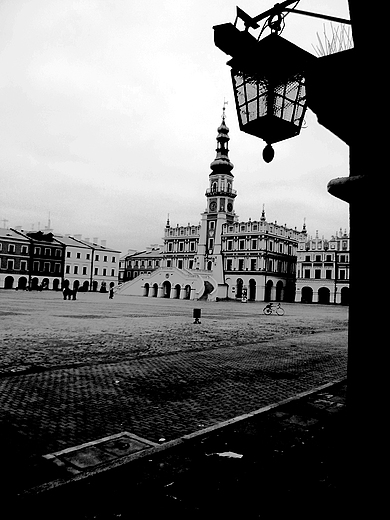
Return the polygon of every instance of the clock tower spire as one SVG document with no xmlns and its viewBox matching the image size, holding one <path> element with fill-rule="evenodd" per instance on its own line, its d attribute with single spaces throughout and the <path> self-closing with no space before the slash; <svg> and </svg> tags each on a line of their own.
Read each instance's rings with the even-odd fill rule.
<svg viewBox="0 0 390 520">
<path fill-rule="evenodd" d="M 234 177 L 232 171 L 234 167 L 229 158 L 229 153 L 228 144 L 230 139 L 229 134 L 229 129 L 226 124 L 225 106 L 226 102 L 224 102 L 222 121 L 217 130 L 217 141 L 216 156 L 210 165 L 211 171 L 209 175 L 209 187 L 206 191 L 207 206 L 205 211 L 202 216 L 200 235 L 198 246 L 198 257 L 197 259 L 199 267 L 208 271 L 212 271 L 212 275 L 219 285 L 224 283 L 224 278 L 222 252 L 222 239 L 223 225 L 234 222 L 237 218 L 234 211 L 234 201 L 237 194 L 233 187 L 233 183 Z"/>
<path fill-rule="evenodd" d="M 234 177 L 232 173 L 234 166 L 231 162 L 228 155 L 229 151 L 228 147 L 229 137 L 229 129 L 226 125 L 225 120 L 225 107 L 224 105 L 221 125 L 218 127 L 216 155 L 214 161 L 210 164 L 211 172 L 209 176 L 209 187 L 206 192 L 206 196 L 208 200 L 207 210 L 210 215 L 215 215 L 220 212 L 226 213 L 226 219 L 230 221 L 234 220 L 234 213 L 233 208 L 236 192 L 232 189 Z"/>
</svg>

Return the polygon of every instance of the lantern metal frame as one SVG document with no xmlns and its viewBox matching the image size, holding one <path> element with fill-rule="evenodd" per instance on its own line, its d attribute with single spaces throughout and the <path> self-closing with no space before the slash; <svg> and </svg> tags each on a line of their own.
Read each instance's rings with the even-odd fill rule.
<svg viewBox="0 0 390 520">
<path fill-rule="evenodd" d="M 316 57 L 281 37 L 283 19 L 282 12 L 295 12 L 287 8 L 293 1 L 287 0 L 258 16 L 253 18 L 237 7 L 237 15 L 235 24 L 225 24 L 214 26 L 214 44 L 233 58 L 227 64 L 231 66 L 231 72 L 235 102 L 240 130 L 251 135 L 261 138 L 267 143 L 263 156 L 266 162 L 270 162 L 274 156 L 271 144 L 279 142 L 299 135 L 303 124 L 307 106 L 305 71 L 312 66 Z M 259 28 L 258 21 L 268 17 L 266 24 L 271 30 L 271 34 L 259 41 L 249 33 L 248 28 Z M 236 26 L 239 17 L 245 23 L 245 31 L 239 31 Z M 326 16 L 313 13 L 294 11 L 300 14 L 325 18 Z M 327 18 L 331 19 L 348 23 L 345 19 Z"/>
</svg>

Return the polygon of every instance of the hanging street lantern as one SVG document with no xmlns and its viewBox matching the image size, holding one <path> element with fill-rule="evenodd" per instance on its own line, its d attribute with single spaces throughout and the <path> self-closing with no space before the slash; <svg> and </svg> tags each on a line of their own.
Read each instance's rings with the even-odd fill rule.
<svg viewBox="0 0 390 520">
<path fill-rule="evenodd" d="M 246 31 L 239 31 L 236 26 L 229 23 L 213 27 L 215 45 L 233 58 L 227 63 L 231 67 L 231 71 L 235 102 L 240 127 L 242 131 L 263 139 L 267 144 L 263 152 L 263 157 L 266 162 L 270 162 L 274 155 L 272 144 L 297 136 L 300 132 L 303 123 L 307 105 L 306 99 L 305 68 L 317 58 L 278 35 L 281 20 L 269 24 L 272 33 L 259 41 L 248 32 L 248 26 L 255 28 L 257 23 L 237 7 L 239 17 L 243 18 L 246 25 Z"/>
</svg>

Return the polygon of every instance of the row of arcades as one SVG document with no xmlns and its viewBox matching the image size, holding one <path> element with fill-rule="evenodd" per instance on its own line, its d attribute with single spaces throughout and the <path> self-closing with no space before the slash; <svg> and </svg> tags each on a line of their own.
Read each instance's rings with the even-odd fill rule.
<svg viewBox="0 0 390 520">
<path fill-rule="evenodd" d="M 192 292 L 192 288 L 188 283 L 187 285 L 173 284 L 172 285 L 170 281 L 166 280 L 160 284 L 156 283 L 152 284 L 146 283 L 143 286 L 143 297 L 151 297 L 179 299 L 191 299 Z"/>
<path fill-rule="evenodd" d="M 74 280 L 72 284 L 68 279 L 64 279 L 63 284 L 59 278 L 50 279 L 46 277 L 32 277 L 29 285 L 28 277 L 21 276 L 16 279 L 13 276 L 9 275 L 4 278 L 4 282 L 3 289 L 30 290 L 48 290 L 59 291 L 66 287 L 70 287 L 78 291 L 85 292 L 89 291 L 98 292 L 105 292 L 108 288 L 106 282 L 99 282 L 93 279 L 91 287 L 89 280 L 84 280 L 82 283 L 78 280 Z M 108 285 L 112 287 L 115 285 L 113 281 Z"/>
</svg>

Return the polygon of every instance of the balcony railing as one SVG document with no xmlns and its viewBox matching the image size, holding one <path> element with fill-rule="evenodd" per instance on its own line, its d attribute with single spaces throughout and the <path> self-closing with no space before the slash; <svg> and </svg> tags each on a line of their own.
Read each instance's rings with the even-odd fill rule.
<svg viewBox="0 0 390 520">
<path fill-rule="evenodd" d="M 215 190 L 208 188 L 206 191 L 205 195 L 208 196 L 225 196 L 236 197 L 237 193 L 237 191 L 233 189 L 227 190 L 219 189 Z"/>
</svg>

